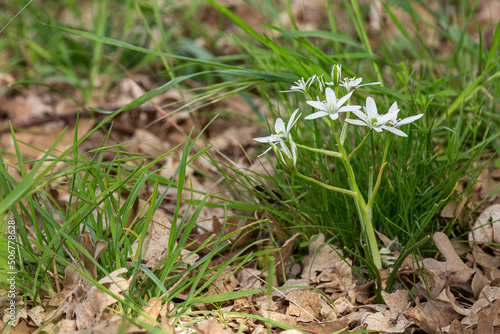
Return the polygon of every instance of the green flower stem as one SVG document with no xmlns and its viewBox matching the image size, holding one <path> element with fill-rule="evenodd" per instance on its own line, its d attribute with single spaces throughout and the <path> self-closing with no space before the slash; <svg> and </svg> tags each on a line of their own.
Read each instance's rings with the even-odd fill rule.
<svg viewBox="0 0 500 334">
<path fill-rule="evenodd" d="M 310 147 L 296 143 L 296 146 L 313 152 L 319 153 L 330 156 L 340 158 L 342 157 L 340 153 L 332 151 L 320 149 L 318 149 Z"/>
<path fill-rule="evenodd" d="M 388 135 L 386 141 L 382 163 L 383 165 L 387 160 L 387 159 L 389 148 L 391 145 L 394 138 L 394 136 Z"/>
<path fill-rule="evenodd" d="M 370 130 L 365 136 L 360 144 L 350 153 L 348 157 L 347 156 L 348 161 L 350 161 L 364 145 L 370 135 L 371 131 L 371 128 Z"/>
<path fill-rule="evenodd" d="M 343 145 L 345 141 L 347 135 L 347 131 L 348 123 L 344 121 L 344 122 L 341 133 L 340 140 L 342 144 Z M 349 118 L 351 113 L 349 110 L 346 114 L 345 119 Z M 351 104 L 350 103 L 350 97 L 347 102 L 347 105 Z M 338 95 L 337 96 L 338 98 Z"/>
<path fill-rule="evenodd" d="M 329 185 L 310 177 L 303 175 L 297 171 L 296 170 L 295 175 L 301 178 L 319 185 L 327 189 L 345 194 L 352 196 L 356 198 L 358 197 L 358 193 L 357 193 L 353 191 L 333 186 Z"/>
<path fill-rule="evenodd" d="M 359 206 L 360 219 L 367 236 L 368 245 L 372 259 L 377 269 L 383 268 L 378 247 L 372 222 L 370 213 L 371 209 L 366 203 L 357 185 L 354 173 L 346 152 L 336 131 L 333 131 L 336 140 L 340 151 L 342 161 L 349 179 L 348 181 L 352 191 L 356 193 L 355 198 Z M 336 128 L 334 121 L 331 121 L 331 128 L 334 129 Z"/>
</svg>

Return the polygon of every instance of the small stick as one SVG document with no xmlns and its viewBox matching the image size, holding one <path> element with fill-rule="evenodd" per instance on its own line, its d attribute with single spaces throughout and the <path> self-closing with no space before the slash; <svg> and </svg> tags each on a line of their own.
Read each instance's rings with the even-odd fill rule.
<svg viewBox="0 0 500 334">
<path fill-rule="evenodd" d="M 59 280 L 59 275 L 57 269 L 55 258 L 54 256 L 52 260 L 53 263 L 54 277 L 56 285 L 56 289 L 57 293 L 59 293 L 61 292 Z"/>
</svg>

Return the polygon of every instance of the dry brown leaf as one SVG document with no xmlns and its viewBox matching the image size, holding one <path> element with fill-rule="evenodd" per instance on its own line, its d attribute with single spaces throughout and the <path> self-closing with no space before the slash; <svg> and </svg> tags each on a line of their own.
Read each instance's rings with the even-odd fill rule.
<svg viewBox="0 0 500 334">
<path fill-rule="evenodd" d="M 489 285 L 492 282 L 478 270 L 476 270 L 476 272 L 472 280 L 471 286 L 473 293 L 474 299 L 478 299 L 482 290 L 483 290 L 485 286 Z"/>
<path fill-rule="evenodd" d="M 337 315 L 334 309 L 330 303 L 322 299 L 321 302 L 321 306 L 320 315 L 321 319 L 323 319 L 327 321 L 333 321 L 337 319 Z"/>
<path fill-rule="evenodd" d="M 98 288 L 94 286 L 89 290 L 87 295 L 83 301 L 75 306 L 74 311 L 76 319 L 77 328 L 80 330 L 93 327 L 96 323 L 100 321 L 103 312 L 105 308 L 110 306 L 117 301 L 114 297 L 98 289 Z M 125 267 L 114 271 L 99 281 L 100 284 L 109 285 L 108 289 L 116 295 L 120 295 L 128 289 L 133 278 L 127 279 L 117 276 L 129 271 Z"/>
<path fill-rule="evenodd" d="M 390 244 L 392 240 L 388 237 L 378 231 L 375 231 L 376 233 L 383 243 L 386 248 L 389 244 Z"/>
<path fill-rule="evenodd" d="M 323 270 L 316 278 L 313 282 L 320 283 L 316 288 L 325 289 L 325 293 L 331 293 L 336 291 L 340 291 L 344 292 L 349 290 L 355 287 L 353 280 L 352 270 L 351 265 L 351 260 L 347 259 L 345 260 L 341 260 L 334 262 L 333 261 L 323 269 Z"/>
<path fill-rule="evenodd" d="M 389 311 L 384 314 L 382 312 L 370 313 L 365 313 L 361 320 L 361 325 L 366 325 L 366 329 L 368 330 L 372 330 L 382 332 L 386 332 L 389 326 L 390 318 L 390 313 Z"/>
<path fill-rule="evenodd" d="M 162 154 L 170 148 L 163 141 L 150 131 L 143 129 L 137 128 L 134 132 L 134 136 L 131 137 L 130 141 L 134 142 L 134 144 L 138 146 L 133 148 L 133 152 L 141 153 L 145 155 L 154 157 L 158 156 Z"/>
<path fill-rule="evenodd" d="M 391 319 L 392 321 L 396 320 L 400 313 L 404 312 L 408 309 L 410 297 L 409 298 L 409 293 L 406 289 L 402 289 L 396 291 L 392 293 L 388 293 L 382 290 L 382 296 L 387 306 L 389 306 L 391 314 Z"/>
<path fill-rule="evenodd" d="M 233 270 L 226 268 L 220 274 L 214 273 L 218 275 L 217 276 L 212 283 L 209 291 L 207 295 L 210 296 L 225 293 L 229 293 L 234 291 L 239 284 L 238 280 L 233 274 Z"/>
<path fill-rule="evenodd" d="M 437 296 L 446 285 L 464 283 L 468 281 L 474 272 L 475 271 L 465 265 L 457 254 L 454 248 L 446 235 L 441 232 L 436 232 L 433 237 L 434 242 L 441 254 L 445 257 L 446 261 L 442 262 L 429 258 L 423 260 L 423 265 L 426 270 L 431 272 L 434 274 L 430 278 L 434 281 L 431 287 L 431 291 L 434 296 Z"/>
<path fill-rule="evenodd" d="M 323 298 L 321 294 L 315 290 L 303 289 L 297 289 L 287 294 L 287 299 L 293 301 L 286 310 L 286 314 L 293 316 L 298 317 L 297 321 L 306 322 L 310 322 L 320 318 L 320 312 L 322 308 L 322 302 Z"/>
<path fill-rule="evenodd" d="M 419 304 L 412 308 L 411 308 L 405 312 L 405 315 L 418 325 L 417 326 L 428 333 L 434 333 L 438 334 L 442 333 L 440 325 L 439 320 L 435 315 L 430 315 L 426 313 L 423 307 Z"/>
<path fill-rule="evenodd" d="M 500 247 L 494 245 L 500 243 L 500 204 L 496 204 L 485 209 L 477 219 L 469 235 L 469 245 L 474 249 L 473 254 L 477 262 L 484 268 L 496 268 L 500 266 Z"/>
<path fill-rule="evenodd" d="M 85 333 L 100 334 L 121 333 L 134 334 L 139 333 L 143 333 L 148 332 L 144 329 L 140 328 L 136 325 L 118 315 L 112 315 L 109 319 L 105 319 L 95 324 L 92 328 L 87 331 L 80 331 L 76 333 Z"/>
<path fill-rule="evenodd" d="M 142 250 L 141 259 L 145 261 L 150 261 L 154 259 L 161 262 L 161 257 L 163 253 L 168 247 L 169 238 L 170 236 L 171 224 L 166 214 L 162 210 L 157 210 L 153 215 L 145 238 L 142 245 Z M 136 240 L 132 246 L 134 253 L 138 252 L 139 240 Z"/>
<path fill-rule="evenodd" d="M 340 298 L 334 301 L 334 305 L 337 315 L 340 315 L 349 310 L 351 310 L 355 307 L 354 306 L 347 298 L 343 297 Z"/>
<path fill-rule="evenodd" d="M 396 326 L 392 326 L 390 319 L 392 314 L 388 311 L 386 311 L 385 314 L 381 312 L 371 313 L 365 313 L 361 321 L 362 324 L 365 325 L 367 330 L 372 330 L 377 331 L 383 333 L 405 333 L 406 329 L 410 324 L 406 321 L 401 320 L 396 323 Z"/>
<path fill-rule="evenodd" d="M 171 224 L 167 215 L 161 210 L 157 210 L 153 215 L 145 238 L 142 245 L 142 260 L 147 261 L 146 267 L 150 268 L 154 267 L 165 258 L 170 235 Z M 181 253 L 183 261 L 191 265 L 195 263 L 200 257 L 196 254 L 192 254 L 188 251 L 183 249 Z M 136 240 L 132 246 L 133 252 L 137 254 L 139 247 L 139 240 Z"/>
<path fill-rule="evenodd" d="M 470 316 L 472 312 L 470 308 L 466 308 L 459 305 L 449 287 L 448 285 L 445 289 L 445 291 L 451 306 L 458 314 L 465 316 Z"/>
<path fill-rule="evenodd" d="M 469 234 L 469 241 L 471 241 L 470 245 L 472 248 L 472 242 L 495 243 L 500 243 L 500 204 L 495 204 L 485 209 L 477 219 L 473 226 L 471 231 Z"/>
<path fill-rule="evenodd" d="M 61 332 L 59 327 L 55 324 L 51 323 L 47 323 L 47 324 L 38 327 L 37 330 L 34 331 L 33 334 L 60 334 Z"/>
<path fill-rule="evenodd" d="M 12 326 L 15 327 L 20 323 L 21 319 L 23 319 L 27 320 L 28 316 L 27 310 L 25 308 L 21 308 L 16 312 L 14 321 L 12 322 Z M 10 315 L 6 312 L 5 312 L 3 320 L 4 323 L 11 321 Z"/>
<path fill-rule="evenodd" d="M 499 313 L 500 309 L 500 298 L 493 303 L 493 304 L 486 315 L 486 310 L 481 311 L 478 315 L 477 334 L 493 334 L 494 330 L 494 323 Z"/>
<path fill-rule="evenodd" d="M 297 323 L 294 327 L 300 330 L 304 331 L 308 333 L 321 334 L 330 334 L 347 328 L 349 324 L 349 320 L 347 317 L 343 317 L 336 320 L 329 322 L 319 323 L 313 322 L 307 323 L 301 322 Z"/>
<path fill-rule="evenodd" d="M 330 267 L 335 263 L 342 260 L 338 253 L 342 254 L 342 252 L 335 249 L 331 246 L 325 243 L 325 236 L 321 233 L 310 237 L 313 238 L 317 237 L 317 239 L 313 242 L 308 245 L 308 249 L 309 255 L 303 259 L 303 269 L 301 277 L 307 279 L 314 281 L 319 273 L 323 272 L 325 268 Z"/>
<path fill-rule="evenodd" d="M 33 308 L 29 309 L 27 312 L 29 318 L 31 319 L 35 326 L 40 327 L 46 315 L 45 314 L 45 310 L 42 306 L 38 305 Z"/>
<path fill-rule="evenodd" d="M 441 217 L 446 218 L 454 218 L 455 216 L 455 210 L 457 209 L 458 205 L 459 204 L 455 201 L 451 201 L 442 209 L 441 213 Z"/>
<path fill-rule="evenodd" d="M 500 279 L 500 268 L 492 268 L 490 272 L 491 281 L 492 280 Z"/>
<path fill-rule="evenodd" d="M 162 300 L 158 298 L 151 298 L 148 302 L 149 306 L 147 306 L 143 308 L 144 312 L 148 314 L 152 319 L 156 319 L 159 315 L 162 307 Z M 143 316 L 139 314 L 138 319 L 138 320 L 149 324 L 151 325 L 155 324 L 153 322 L 147 319 Z"/>
<path fill-rule="evenodd" d="M 66 333 L 76 331 L 76 322 L 75 320 L 71 320 L 63 319 L 64 320 L 60 320 L 57 324 L 58 329 L 59 328 L 60 333 Z"/>
<path fill-rule="evenodd" d="M 286 269 L 287 261 L 292 254 L 295 247 L 295 242 L 296 238 L 301 234 L 297 233 L 287 240 L 283 245 L 280 250 L 274 253 L 275 267 L 275 271 L 276 279 L 279 286 L 285 281 L 286 277 Z"/>
<path fill-rule="evenodd" d="M 98 260 L 103 251 L 106 249 L 107 245 L 103 240 L 98 240 L 95 244 L 90 233 L 87 232 L 82 235 L 78 236 L 76 239 L 77 242 L 82 245 L 93 258 L 94 260 Z M 97 268 L 93 261 L 86 256 L 78 249 L 77 252 L 84 265 L 84 267 L 91 275 L 94 280 L 97 279 Z"/>
<path fill-rule="evenodd" d="M 271 295 L 273 299 L 273 300 L 277 298 L 286 298 L 286 296 L 290 293 L 294 291 L 297 291 L 304 288 L 309 286 L 309 281 L 306 279 L 290 279 L 286 281 L 286 283 L 281 287 L 301 287 L 299 288 L 290 288 L 272 291 L 274 292 Z"/>
<path fill-rule="evenodd" d="M 473 334 L 473 330 L 471 329 L 467 329 L 461 324 L 459 320 L 455 319 L 456 320 L 453 320 L 449 328 L 448 333 L 449 334 Z"/>
<path fill-rule="evenodd" d="M 242 269 L 237 272 L 236 276 L 240 283 L 240 289 L 245 289 L 249 290 L 254 289 L 258 289 L 262 287 L 263 283 L 259 278 L 263 271 L 259 270 L 250 268 L 245 268 L 247 269 Z"/>
<path fill-rule="evenodd" d="M 475 243 L 472 245 L 473 251 L 473 256 L 475 260 L 483 269 L 487 270 L 491 270 L 500 266 L 500 260 L 497 256 L 488 254 L 490 253 L 494 253 L 490 246 L 485 244 L 480 246 L 480 245 Z"/>
</svg>

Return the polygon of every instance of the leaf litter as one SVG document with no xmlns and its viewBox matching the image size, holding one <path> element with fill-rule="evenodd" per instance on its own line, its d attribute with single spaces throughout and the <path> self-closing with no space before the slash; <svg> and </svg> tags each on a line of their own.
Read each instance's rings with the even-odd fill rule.
<svg viewBox="0 0 500 334">
<path fill-rule="evenodd" d="M 162 298 L 151 298 L 142 310 L 173 333 L 194 333 L 213 334 L 242 332 L 255 334 L 267 333 L 267 324 L 252 316 L 267 318 L 308 333 L 332 333 L 344 330 L 371 330 L 382 333 L 479 333 L 500 333 L 500 246 L 500 214 L 500 196 L 489 196 L 499 185 L 500 173 L 498 169 L 484 171 L 479 177 L 471 198 L 465 198 L 460 202 L 450 202 L 440 214 L 444 217 L 462 220 L 466 211 L 481 202 L 480 216 L 475 220 L 467 239 L 458 244 L 439 231 L 432 236 L 439 251 L 439 260 L 429 258 L 408 260 L 400 270 L 400 279 L 391 292 L 381 292 L 385 305 L 373 304 L 373 282 L 367 282 L 351 269 L 352 259 L 344 259 L 343 251 L 325 243 L 325 236 L 319 233 L 308 246 L 308 255 L 299 263 L 287 261 L 295 254 L 297 235 L 283 241 L 280 249 L 273 254 L 276 275 L 272 294 L 255 294 L 225 302 L 221 314 L 209 304 L 200 304 L 199 308 L 207 311 L 205 319 L 184 315 L 174 327 L 175 308 L 171 302 L 164 303 Z M 78 259 L 71 259 L 72 266 L 66 267 L 61 290 L 54 296 L 43 300 L 42 305 L 27 307 L 20 299 L 15 325 L 7 333 L 116 333 L 127 320 L 120 316 L 116 298 L 98 288 L 77 271 L 85 271 L 94 281 L 98 278 L 95 263 L 78 250 Z M 19 132 L 18 138 L 28 143 L 37 143 L 40 148 L 48 147 L 56 137 L 51 137 L 67 124 L 71 128 L 56 149 L 63 150 L 72 144 L 74 135 L 75 103 L 43 87 L 31 87 L 27 90 L 19 90 L 15 98 L 1 97 L 2 103 L 10 113 L 8 118 L 37 131 Z M 183 131 L 171 131 L 175 126 L 166 121 L 158 123 L 157 118 L 165 115 L 152 104 L 148 104 L 115 120 L 114 136 L 128 151 L 156 156 L 184 141 L 186 132 L 203 118 L 204 106 L 194 105 L 199 113 L 177 112 L 171 118 Z M 248 121 L 243 128 L 240 120 L 219 119 L 213 124 L 218 130 L 209 134 L 210 142 L 239 166 L 251 169 L 260 168 L 258 164 L 251 165 L 240 149 L 257 150 L 251 139 L 257 135 L 258 127 Z M 250 222 L 231 218 L 223 231 L 220 218 L 226 213 L 222 209 L 204 208 L 201 216 L 204 221 L 191 236 L 191 248 L 183 251 L 181 259 L 186 265 L 191 265 L 211 250 L 206 248 L 192 254 L 209 236 L 232 233 Z M 265 288 L 269 279 L 256 259 L 234 273 L 232 267 L 223 271 L 210 286 L 208 295 Z M 154 214 L 143 244 L 143 259 L 147 268 L 153 268 L 164 259 L 170 234 L 172 207 L 167 204 Z M 110 93 L 110 99 L 121 107 L 143 93 L 136 80 L 148 81 L 148 78 L 127 78 L 117 85 L 118 90 Z M 119 298 L 128 290 L 133 278 L 127 276 L 127 269 L 121 268 L 100 279 L 99 283 Z M 191 91 L 172 89 L 155 99 L 156 104 L 179 108 Z M 105 250 L 104 240 L 94 242 L 87 232 L 76 239 L 96 261 Z M 219 103 L 216 108 L 228 108 L 251 119 L 255 116 L 236 95 Z M 318 29 L 317 25 L 324 10 L 312 0 L 309 21 L 302 16 L 298 22 L 303 29 Z M 190 169 L 186 186 L 191 182 L 197 189 L 213 191 L 218 186 L 202 180 Z M 170 178 L 179 161 L 173 155 L 161 162 L 163 176 Z M 78 149 L 83 152 L 96 147 L 105 136 L 97 132 Z M 374 32 L 384 27 L 375 5 L 372 10 L 370 29 Z M 235 6 L 243 17 L 257 25 L 258 13 L 249 14 L 241 3 Z M 79 125 L 78 136 L 88 131 L 95 123 L 82 115 Z M 40 158 L 40 152 L 24 145 L 23 156 L 34 159 Z M 2 136 L 0 146 L 12 151 L 12 143 L 7 136 Z M 245 244 L 243 232 L 231 237 L 232 244 Z M 126 327 L 129 333 L 147 332 L 130 322 Z M 215 172 L 210 165 L 195 161 L 197 167 L 209 173 Z M 388 263 L 397 259 L 398 251 L 391 250 L 388 242 Z M 230 53 L 232 41 L 222 39 L 219 44 L 226 43 L 224 50 Z M 294 4 L 292 10 L 298 17 L 303 8 Z M 239 312 L 249 316 L 228 316 L 223 312 Z M 78 92 L 69 87 L 61 87 L 77 98 Z M 140 314 L 138 320 L 152 324 L 149 319 Z M 482 23 L 489 19 L 483 14 L 477 14 Z M 298 330 L 285 330 L 282 334 L 297 334 Z M 272 326 L 272 333 L 281 332 L 278 327 Z M 10 170 L 15 178 L 20 179 L 14 170 Z M 189 192 L 185 191 L 183 198 L 189 198 Z M 138 242 L 131 247 L 137 252 Z M 59 190 L 62 202 L 65 193 Z M 0 291 L 1 299 L 7 291 Z M 6 324 L 6 315 L 0 329 Z M 6 309 L 2 305 L 0 315 Z"/>
</svg>

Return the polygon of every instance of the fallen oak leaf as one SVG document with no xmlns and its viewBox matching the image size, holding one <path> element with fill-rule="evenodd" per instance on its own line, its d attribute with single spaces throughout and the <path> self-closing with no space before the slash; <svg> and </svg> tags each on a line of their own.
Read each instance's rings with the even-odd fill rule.
<svg viewBox="0 0 500 334">
<path fill-rule="evenodd" d="M 417 326 L 423 330 L 428 333 L 432 333 L 441 334 L 442 332 L 439 321 L 436 317 L 431 316 L 425 312 L 424 308 L 419 304 L 403 313 L 412 320 Z"/>
<path fill-rule="evenodd" d="M 481 311 L 478 315 L 477 334 L 493 334 L 494 330 L 494 323 L 496 318 L 499 313 L 500 309 L 500 299 L 495 301 L 490 309 L 488 314 L 486 314 L 486 310 Z"/>
<path fill-rule="evenodd" d="M 389 308 L 391 313 L 391 320 L 394 321 L 396 320 L 400 313 L 402 313 L 408 309 L 409 305 L 409 299 L 410 299 L 408 290 L 401 289 L 393 293 L 388 293 L 382 290 L 382 297 L 384 301 Z"/>
<path fill-rule="evenodd" d="M 456 252 L 447 236 L 441 232 L 436 232 L 433 236 L 433 240 L 441 254 L 443 255 L 446 260 L 445 262 L 438 261 L 430 258 L 424 259 L 420 265 L 423 265 L 425 269 L 434 273 L 435 283 L 433 294 L 433 296 L 437 296 L 446 285 L 458 284 L 467 282 L 475 271 L 465 265 Z M 413 265 L 415 270 L 415 265 Z"/>
<path fill-rule="evenodd" d="M 225 330 L 224 330 L 218 321 L 214 319 L 210 320 L 205 320 L 197 324 L 196 328 L 195 329 L 198 333 L 203 334 L 229 334 L 231 333 Z"/>
<path fill-rule="evenodd" d="M 156 319 L 159 315 L 162 308 L 162 299 L 152 297 L 148 302 L 149 306 L 144 307 L 143 310 L 146 313 L 153 319 Z M 154 323 L 151 321 L 147 319 L 142 315 L 139 315 L 137 320 L 140 321 L 153 325 Z"/>
</svg>

